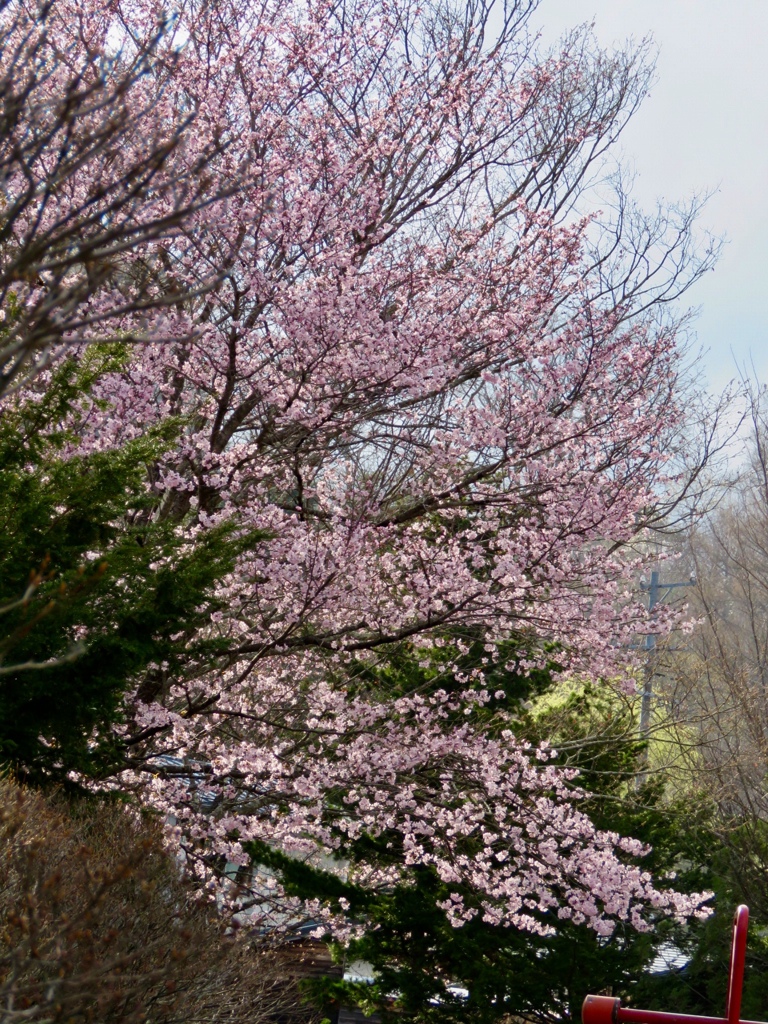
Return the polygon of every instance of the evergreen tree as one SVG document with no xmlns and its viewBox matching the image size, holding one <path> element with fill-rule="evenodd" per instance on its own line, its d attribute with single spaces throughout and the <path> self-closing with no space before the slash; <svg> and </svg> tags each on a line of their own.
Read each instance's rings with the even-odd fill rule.
<svg viewBox="0 0 768 1024">
<path fill-rule="evenodd" d="M 121 721 L 123 695 L 149 677 L 173 673 L 176 678 L 214 660 L 225 648 L 210 627 L 210 617 L 220 606 L 213 594 L 214 584 L 230 570 L 237 552 L 256 540 L 254 533 L 237 532 L 230 523 L 195 537 L 176 520 L 156 515 L 157 496 L 149 483 L 154 462 L 176 440 L 184 424 L 169 418 L 118 448 L 73 450 L 81 421 L 93 406 L 89 396 L 94 383 L 105 372 L 115 372 L 126 354 L 119 345 L 94 349 L 85 357 L 64 362 L 36 394 L 2 406 L 0 426 L 0 763 L 34 782 L 66 781 L 72 772 L 100 775 L 120 767 L 127 755 L 111 726 Z"/>
</svg>

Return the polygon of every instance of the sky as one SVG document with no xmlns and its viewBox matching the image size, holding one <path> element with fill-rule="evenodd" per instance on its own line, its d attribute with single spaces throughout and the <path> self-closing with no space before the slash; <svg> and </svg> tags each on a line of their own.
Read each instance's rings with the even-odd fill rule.
<svg viewBox="0 0 768 1024">
<path fill-rule="evenodd" d="M 658 49 L 656 85 L 622 136 L 623 160 L 637 172 L 634 195 L 652 210 L 657 198 L 685 200 L 695 193 L 714 192 L 701 217 L 701 225 L 727 241 L 718 267 L 688 293 L 689 303 L 701 310 L 694 325 L 698 346 L 704 350 L 702 370 L 710 389 L 717 394 L 743 367 L 752 365 L 759 380 L 768 385 L 768 321 L 766 297 L 768 286 L 768 0 L 543 0 L 530 26 L 541 30 L 544 42 L 553 41 L 577 24 L 594 21 L 594 32 L 605 47 L 650 35 Z"/>
</svg>

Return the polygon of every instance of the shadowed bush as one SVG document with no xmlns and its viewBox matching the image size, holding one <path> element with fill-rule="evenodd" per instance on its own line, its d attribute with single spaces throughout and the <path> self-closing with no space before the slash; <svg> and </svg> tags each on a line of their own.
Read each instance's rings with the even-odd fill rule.
<svg viewBox="0 0 768 1024">
<path fill-rule="evenodd" d="M 265 944 L 228 936 L 212 905 L 195 903 L 175 864 L 162 849 L 157 830 L 117 805 L 67 804 L 60 798 L 43 796 L 7 780 L 0 780 L 0 1023 L 56 1021 L 132 1024 L 151 1020 L 155 1024 L 255 1024 L 295 1014 L 299 1000 L 294 984 L 280 979 L 273 953 Z"/>
</svg>

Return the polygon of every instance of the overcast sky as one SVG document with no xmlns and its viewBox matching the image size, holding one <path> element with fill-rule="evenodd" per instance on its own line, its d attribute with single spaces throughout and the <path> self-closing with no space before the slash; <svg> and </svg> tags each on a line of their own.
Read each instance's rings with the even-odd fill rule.
<svg viewBox="0 0 768 1024">
<path fill-rule="evenodd" d="M 768 318 L 765 314 L 768 279 L 768 0 L 543 0 L 533 23 L 549 42 L 577 24 L 594 19 L 597 38 L 605 45 L 651 35 L 659 49 L 656 85 L 624 135 L 622 145 L 626 159 L 637 171 L 635 194 L 642 203 L 652 205 L 657 197 L 684 199 L 697 192 L 716 190 L 702 216 L 702 225 L 729 240 L 717 269 L 689 293 L 691 303 L 702 310 L 695 326 L 699 345 L 705 349 L 704 369 L 711 388 L 718 391 L 737 374 L 737 365 L 753 360 L 762 383 L 768 383 Z"/>
</svg>

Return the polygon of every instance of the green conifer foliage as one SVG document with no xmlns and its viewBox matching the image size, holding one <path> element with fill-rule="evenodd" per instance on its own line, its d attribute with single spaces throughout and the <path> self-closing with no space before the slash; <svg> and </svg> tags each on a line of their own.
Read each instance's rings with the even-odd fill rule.
<svg viewBox="0 0 768 1024">
<path fill-rule="evenodd" d="M 214 594 L 215 584 L 231 570 L 238 551 L 258 539 L 228 525 L 208 530 L 192 541 L 175 520 L 158 515 L 159 498 L 150 485 L 154 465 L 184 426 L 170 419 L 118 449 L 70 455 L 83 402 L 99 375 L 116 367 L 124 354 L 119 346 L 109 346 L 63 363 L 35 396 L 3 405 L 0 421 L 0 763 L 33 782 L 65 781 L 73 772 L 101 776 L 120 767 L 124 753 L 111 726 L 122 719 L 122 695 L 152 678 L 155 688 L 169 672 L 178 677 L 223 653 L 223 642 L 210 626 L 210 616 L 219 606 Z"/>
</svg>

